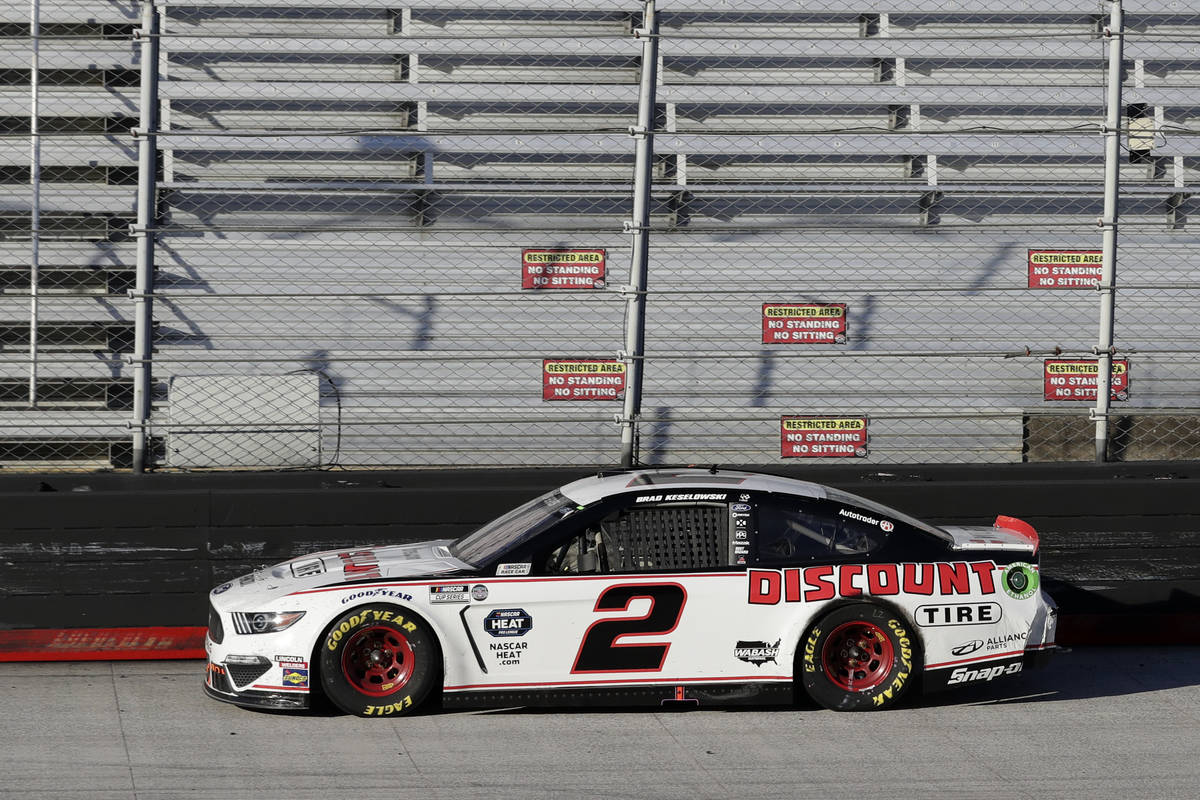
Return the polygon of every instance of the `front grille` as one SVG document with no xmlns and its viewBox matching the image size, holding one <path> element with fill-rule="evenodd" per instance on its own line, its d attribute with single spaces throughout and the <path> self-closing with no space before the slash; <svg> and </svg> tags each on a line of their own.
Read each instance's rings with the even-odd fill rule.
<svg viewBox="0 0 1200 800">
<path fill-rule="evenodd" d="M 208 636 L 211 641 L 216 644 L 222 643 L 224 634 L 223 627 L 219 613 L 210 604 L 208 619 Z"/>
<path fill-rule="evenodd" d="M 224 666 L 233 682 L 237 687 L 243 687 L 252 683 L 264 674 L 270 668 L 271 664 L 264 659 L 260 662 L 251 664 L 233 664 L 226 662 Z"/>
</svg>

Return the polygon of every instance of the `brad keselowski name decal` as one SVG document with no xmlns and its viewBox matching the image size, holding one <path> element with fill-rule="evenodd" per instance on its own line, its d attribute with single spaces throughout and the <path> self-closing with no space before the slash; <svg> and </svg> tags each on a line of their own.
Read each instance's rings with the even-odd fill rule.
<svg viewBox="0 0 1200 800">
<path fill-rule="evenodd" d="M 991 595 L 996 593 L 995 574 L 1003 572 L 994 562 L 957 562 L 886 564 L 845 564 L 781 569 L 752 569 L 748 571 L 748 604 L 774 605 L 780 603 L 813 602 L 866 595 L 887 596 L 901 593 L 926 596 L 977 595 Z"/>
<path fill-rule="evenodd" d="M 728 494 L 723 492 L 719 493 L 702 493 L 690 492 L 688 493 L 672 493 L 641 496 L 636 499 L 636 503 L 657 502 L 705 501 L 723 501 L 727 498 Z"/>
</svg>

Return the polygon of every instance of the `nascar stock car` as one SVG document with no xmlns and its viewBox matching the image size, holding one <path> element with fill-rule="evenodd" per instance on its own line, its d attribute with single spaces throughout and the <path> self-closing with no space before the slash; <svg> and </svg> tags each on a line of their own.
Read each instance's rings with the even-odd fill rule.
<svg viewBox="0 0 1200 800">
<path fill-rule="evenodd" d="M 461 539 L 317 553 L 270 567 L 216 587 L 210 596 L 205 692 L 215 699 L 250 707 L 305 709 L 318 691 L 345 713 L 385 717 L 410 712 L 439 697 L 445 707 L 534 705 L 786 702 L 803 695 L 832 710 L 870 710 L 890 707 L 917 684 L 927 690 L 987 682 L 1040 662 L 1055 646 L 1056 606 L 1039 588 L 1038 535 L 1028 523 L 1001 515 L 992 526 L 936 527 L 844 491 L 794 479 L 713 469 L 627 471 L 581 479 L 529 501 Z"/>
</svg>

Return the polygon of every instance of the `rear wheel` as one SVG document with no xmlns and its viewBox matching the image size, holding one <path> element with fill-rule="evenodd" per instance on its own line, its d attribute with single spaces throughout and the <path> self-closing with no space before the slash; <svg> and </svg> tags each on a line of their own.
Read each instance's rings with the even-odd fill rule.
<svg viewBox="0 0 1200 800">
<path fill-rule="evenodd" d="M 440 657 L 435 638 L 426 623 L 391 606 L 375 605 L 358 608 L 335 620 L 326 632 L 321 646 L 320 673 L 322 686 L 328 698 L 344 712 L 361 716 L 391 716 L 409 713 L 419 707 L 428 696 L 438 678 Z"/>
<path fill-rule="evenodd" d="M 876 710 L 894 705 L 909 687 L 914 678 L 915 642 L 908 625 L 901 616 L 883 607 L 864 602 L 840 606 L 822 617 L 809 631 L 799 650 L 798 671 L 806 692 L 820 705 L 833 710 Z"/>
</svg>

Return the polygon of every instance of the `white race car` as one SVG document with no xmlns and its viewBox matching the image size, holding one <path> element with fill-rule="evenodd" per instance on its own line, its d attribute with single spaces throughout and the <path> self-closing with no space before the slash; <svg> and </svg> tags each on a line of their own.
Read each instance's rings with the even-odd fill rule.
<svg viewBox="0 0 1200 800">
<path fill-rule="evenodd" d="M 459 540 L 365 548 L 301 557 L 218 586 L 211 593 L 206 691 L 213 698 L 250 707 L 305 709 L 317 690 L 350 715 L 387 716 L 413 712 L 438 697 L 445 707 L 665 703 L 731 704 L 788 702 L 803 694 L 831 710 L 866 710 L 890 707 L 918 682 L 926 690 L 991 681 L 1041 661 L 1054 648 L 1056 607 L 1039 588 L 1038 536 L 1024 521 L 1000 516 L 993 527 L 935 527 L 864 498 L 813 483 L 747 472 L 687 469 L 630 471 L 581 479 L 534 499 Z"/>
</svg>

